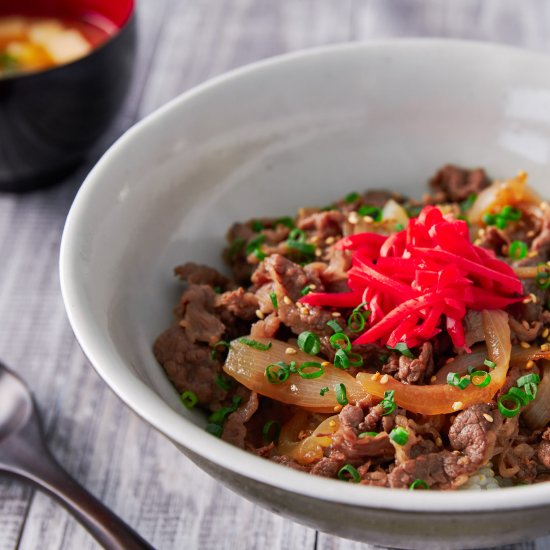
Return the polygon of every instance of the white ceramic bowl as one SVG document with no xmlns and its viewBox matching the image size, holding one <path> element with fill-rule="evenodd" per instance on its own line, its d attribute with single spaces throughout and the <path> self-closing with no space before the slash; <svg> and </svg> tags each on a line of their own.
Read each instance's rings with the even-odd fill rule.
<svg viewBox="0 0 550 550">
<path fill-rule="evenodd" d="M 172 267 L 189 259 L 218 266 L 226 228 L 236 219 L 293 213 L 299 205 L 322 205 L 352 190 L 381 186 L 421 197 L 428 177 L 445 162 L 485 166 L 494 177 L 507 177 L 525 168 L 537 190 L 548 193 L 550 149 L 550 58 L 498 45 L 434 40 L 409 40 L 335 46 L 283 56 L 234 71 L 189 91 L 133 127 L 102 158 L 83 184 L 68 217 L 61 249 L 61 284 L 67 312 L 78 341 L 98 373 L 128 406 L 173 441 L 189 457 L 223 483 L 267 508 L 322 530 L 371 543 L 410 548 L 461 548 L 509 542 L 550 532 L 550 484 L 482 492 L 413 492 L 358 486 L 298 473 L 233 447 L 203 431 L 206 421 L 199 411 L 185 411 L 150 350 L 155 337 L 168 325 L 181 288 L 172 275 Z"/>
</svg>

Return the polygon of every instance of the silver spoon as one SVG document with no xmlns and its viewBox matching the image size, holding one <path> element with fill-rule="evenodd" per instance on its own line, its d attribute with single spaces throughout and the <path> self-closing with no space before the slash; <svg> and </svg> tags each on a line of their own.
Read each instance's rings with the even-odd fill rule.
<svg viewBox="0 0 550 550">
<path fill-rule="evenodd" d="M 34 483 L 61 502 L 104 548 L 111 550 L 132 550 L 153 548 L 133 530 L 67 474 L 50 453 L 46 445 L 40 420 L 30 391 L 22 380 L 0 362 L 0 471 L 24 478 Z"/>
</svg>

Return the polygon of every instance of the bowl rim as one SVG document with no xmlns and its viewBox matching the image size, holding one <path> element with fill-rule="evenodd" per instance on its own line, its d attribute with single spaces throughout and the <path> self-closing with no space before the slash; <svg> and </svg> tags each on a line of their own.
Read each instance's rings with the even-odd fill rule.
<svg viewBox="0 0 550 550">
<path fill-rule="evenodd" d="M 62 236 L 59 267 L 62 296 L 70 323 L 81 348 L 98 374 L 126 405 L 169 439 L 222 468 L 280 490 L 332 503 L 369 509 L 409 512 L 429 512 L 437 514 L 509 511 L 550 505 L 550 492 L 545 483 L 487 491 L 414 491 L 355 485 L 302 473 L 261 458 L 212 436 L 177 413 L 155 392 L 131 373 L 94 328 L 94 324 L 79 307 L 84 295 L 77 278 L 80 243 L 84 241 L 86 233 L 83 219 L 87 206 L 104 187 L 112 187 L 113 181 L 107 177 L 111 160 L 127 148 L 131 149 L 134 136 L 141 134 L 167 117 L 175 110 L 183 109 L 191 99 L 205 91 L 223 87 L 226 83 L 252 75 L 256 72 L 332 53 L 344 56 L 358 51 L 363 55 L 372 55 L 381 50 L 403 53 L 425 53 L 426 49 L 469 50 L 476 56 L 481 52 L 527 57 L 550 63 L 550 58 L 544 54 L 507 45 L 477 41 L 434 38 L 402 38 L 332 44 L 286 53 L 251 63 L 214 77 L 188 90 L 154 111 L 129 129 L 114 143 L 91 170 L 77 194 L 67 217 Z"/>
</svg>

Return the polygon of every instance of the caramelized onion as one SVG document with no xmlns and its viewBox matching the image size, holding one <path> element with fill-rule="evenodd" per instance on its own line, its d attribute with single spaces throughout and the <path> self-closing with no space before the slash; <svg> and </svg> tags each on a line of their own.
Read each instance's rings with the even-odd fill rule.
<svg viewBox="0 0 550 550">
<path fill-rule="evenodd" d="M 491 372 L 491 382 L 484 387 L 470 385 L 465 390 L 446 384 L 442 384 L 427 386 L 416 386 L 401 383 L 390 377 L 384 385 L 369 373 L 358 373 L 357 379 L 369 394 L 382 398 L 385 391 L 395 390 L 394 399 L 397 405 L 413 412 L 429 415 L 449 413 L 455 412 L 473 404 L 489 401 L 504 384 L 509 366 L 511 351 L 510 331 L 507 314 L 501 310 L 482 310 L 482 320 L 487 348 L 487 357 L 497 365 Z"/>
<path fill-rule="evenodd" d="M 543 429 L 550 421 L 550 361 L 544 360 L 542 370 L 542 379 L 538 386 L 537 394 L 535 400 L 528 405 L 523 412 L 522 417 L 527 424 L 532 429 Z"/>
<path fill-rule="evenodd" d="M 291 458 L 302 464 L 308 464 L 323 457 L 324 452 L 323 449 L 331 445 L 332 441 L 332 435 L 337 431 L 340 424 L 337 414 L 326 418 L 316 414 L 310 414 L 306 411 L 302 410 L 297 413 L 286 423 L 282 427 L 279 437 L 279 442 L 276 448 L 276 454 L 283 455 Z M 312 428 L 314 431 L 305 437 L 300 438 L 306 432 L 311 432 Z"/>
<path fill-rule="evenodd" d="M 255 340 L 264 345 L 272 344 L 268 350 L 263 351 L 245 344 L 238 340 L 232 342 L 224 367 L 224 371 L 246 387 L 260 394 L 281 402 L 298 406 L 315 412 L 328 413 L 334 413 L 334 407 L 338 405 L 334 389 L 335 385 L 340 383 L 345 385 L 349 403 L 354 403 L 365 397 L 365 391 L 351 375 L 318 357 L 312 356 L 294 348 L 296 353 L 286 354 L 289 344 L 275 339 L 257 338 Z M 292 361 L 296 362 L 297 367 L 306 362 L 316 361 L 324 365 L 324 374 L 316 378 L 303 378 L 296 373 L 290 374 L 287 380 L 281 383 L 269 383 L 265 373 L 267 366 L 281 361 L 288 364 Z M 324 395 L 320 395 L 321 389 L 326 387 L 330 388 Z"/>
</svg>

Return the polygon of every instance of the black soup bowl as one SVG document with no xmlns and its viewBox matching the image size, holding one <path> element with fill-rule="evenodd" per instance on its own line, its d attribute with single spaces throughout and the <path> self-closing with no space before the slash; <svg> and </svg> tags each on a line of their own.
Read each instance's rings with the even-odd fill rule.
<svg viewBox="0 0 550 550">
<path fill-rule="evenodd" d="M 58 181 L 76 168 L 107 128 L 119 109 L 128 89 L 134 62 L 136 38 L 136 29 L 134 13 L 134 0 L 0 0 L 0 16 L 54 17 L 64 20 L 83 20 L 100 26 L 110 36 L 85 56 L 75 61 L 37 72 L 8 74 L 0 78 L 0 192 L 23 192 L 47 186 Z"/>
</svg>

